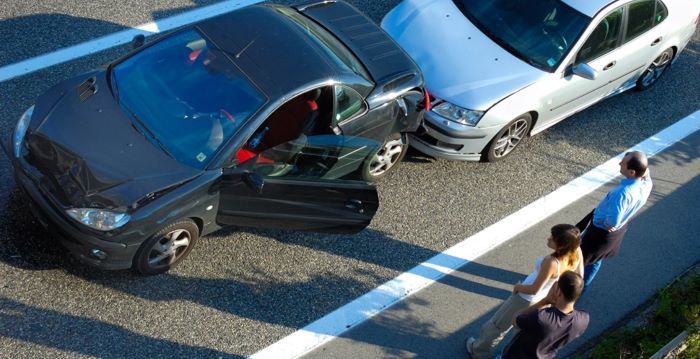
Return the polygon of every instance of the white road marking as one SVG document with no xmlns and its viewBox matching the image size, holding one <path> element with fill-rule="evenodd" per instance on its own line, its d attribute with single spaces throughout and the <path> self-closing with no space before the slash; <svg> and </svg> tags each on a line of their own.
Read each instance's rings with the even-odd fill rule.
<svg viewBox="0 0 700 359">
<path fill-rule="evenodd" d="M 288 358 L 296 358 L 322 345 L 412 294 L 434 283 L 441 278 L 479 257 L 553 214 L 594 191 L 619 175 L 619 162 L 625 153 L 621 153 L 576 179 L 450 248 L 377 288 L 345 305 L 251 356 L 252 359 L 271 358 L 277 359 Z M 700 129 L 700 109 L 694 113 L 629 149 L 643 151 L 650 157 L 660 152 Z"/>
<path fill-rule="evenodd" d="M 142 34 L 149 36 L 195 22 L 216 16 L 248 5 L 260 2 L 262 0 L 230 0 L 203 7 L 160 20 L 152 22 L 75 45 L 5 66 L 0 68 L 0 82 L 1 82 L 39 70 L 85 56 L 120 45 L 129 43 L 135 35 Z"/>
</svg>

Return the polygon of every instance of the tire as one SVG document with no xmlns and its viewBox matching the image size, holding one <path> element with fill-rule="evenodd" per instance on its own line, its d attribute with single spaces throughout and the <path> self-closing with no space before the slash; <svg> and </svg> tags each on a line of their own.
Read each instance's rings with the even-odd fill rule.
<svg viewBox="0 0 700 359">
<path fill-rule="evenodd" d="M 409 141 L 406 133 L 393 133 L 386 137 L 383 145 L 374 156 L 372 160 L 368 162 L 365 168 L 365 179 L 371 182 L 376 181 L 382 178 L 393 169 L 397 167 L 401 161 L 405 156 L 409 146 Z"/>
<path fill-rule="evenodd" d="M 182 219 L 163 228 L 143 243 L 138 250 L 134 259 L 133 266 L 134 270 L 143 275 L 154 275 L 163 273 L 174 267 L 184 259 L 189 253 L 198 239 L 199 231 L 195 222 L 189 219 Z"/>
<path fill-rule="evenodd" d="M 657 57 L 642 74 L 637 80 L 635 90 L 642 91 L 652 87 L 665 72 L 670 65 L 674 56 L 674 52 L 673 48 L 668 48 Z"/>
<path fill-rule="evenodd" d="M 486 162 L 497 162 L 508 156 L 518 146 L 527 139 L 532 122 L 532 116 L 528 113 L 526 113 L 513 120 L 501 129 L 488 144 L 482 153 L 482 160 Z"/>
</svg>

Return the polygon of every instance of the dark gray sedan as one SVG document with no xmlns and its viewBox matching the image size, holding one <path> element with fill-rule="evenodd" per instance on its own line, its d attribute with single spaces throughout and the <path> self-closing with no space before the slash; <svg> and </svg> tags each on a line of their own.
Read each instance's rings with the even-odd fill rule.
<svg viewBox="0 0 700 359">
<path fill-rule="evenodd" d="M 251 6 L 192 25 L 140 46 L 104 68 L 64 81 L 45 93 L 21 117 L 10 141 L 3 143 L 15 170 L 16 181 L 39 221 L 51 230 L 72 253 L 88 263 L 107 269 L 133 268 L 144 274 L 164 273 L 186 256 L 200 236 L 230 225 L 338 232 L 358 232 L 369 224 L 378 207 L 377 193 L 370 180 L 380 177 L 399 162 L 407 148 L 406 132 L 416 131 L 422 118 L 423 81 L 417 66 L 380 28 L 350 5 L 342 2 L 319 2 L 292 7 L 269 5 Z"/>
</svg>

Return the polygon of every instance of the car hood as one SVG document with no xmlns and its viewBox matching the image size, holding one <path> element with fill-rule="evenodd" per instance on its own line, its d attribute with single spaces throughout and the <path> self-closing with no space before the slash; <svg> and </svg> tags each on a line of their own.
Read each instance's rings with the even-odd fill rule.
<svg viewBox="0 0 700 359">
<path fill-rule="evenodd" d="M 382 21 L 382 26 L 412 57 L 416 61 L 423 72 L 427 89 L 437 97 L 466 108 L 476 110 L 486 110 L 507 96 L 531 84 L 547 74 L 512 55 L 497 44 L 484 34 L 465 17 L 451 0 L 405 0 L 390 12 Z"/>
<path fill-rule="evenodd" d="M 66 207 L 84 207 L 118 209 L 134 208 L 143 203 L 145 198 L 150 198 L 197 176 L 201 172 L 179 163 L 149 141 L 138 131 L 113 97 L 104 78 L 104 72 L 96 72 L 65 81 L 48 91 L 38 99 L 35 112 L 25 139 L 28 151 L 24 157 L 39 173 L 39 186 Z"/>
</svg>

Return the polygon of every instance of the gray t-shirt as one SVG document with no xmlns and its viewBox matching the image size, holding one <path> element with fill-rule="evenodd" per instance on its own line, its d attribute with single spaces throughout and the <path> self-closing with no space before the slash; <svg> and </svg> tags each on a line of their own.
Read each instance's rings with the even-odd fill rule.
<svg viewBox="0 0 700 359">
<path fill-rule="evenodd" d="M 520 330 L 503 352 L 502 359 L 527 359 L 532 358 L 543 359 L 554 358 L 558 350 L 581 335 L 589 325 L 589 315 L 586 311 L 574 310 L 571 314 L 566 314 L 554 307 L 549 307 L 520 315 L 515 319 Z"/>
</svg>

